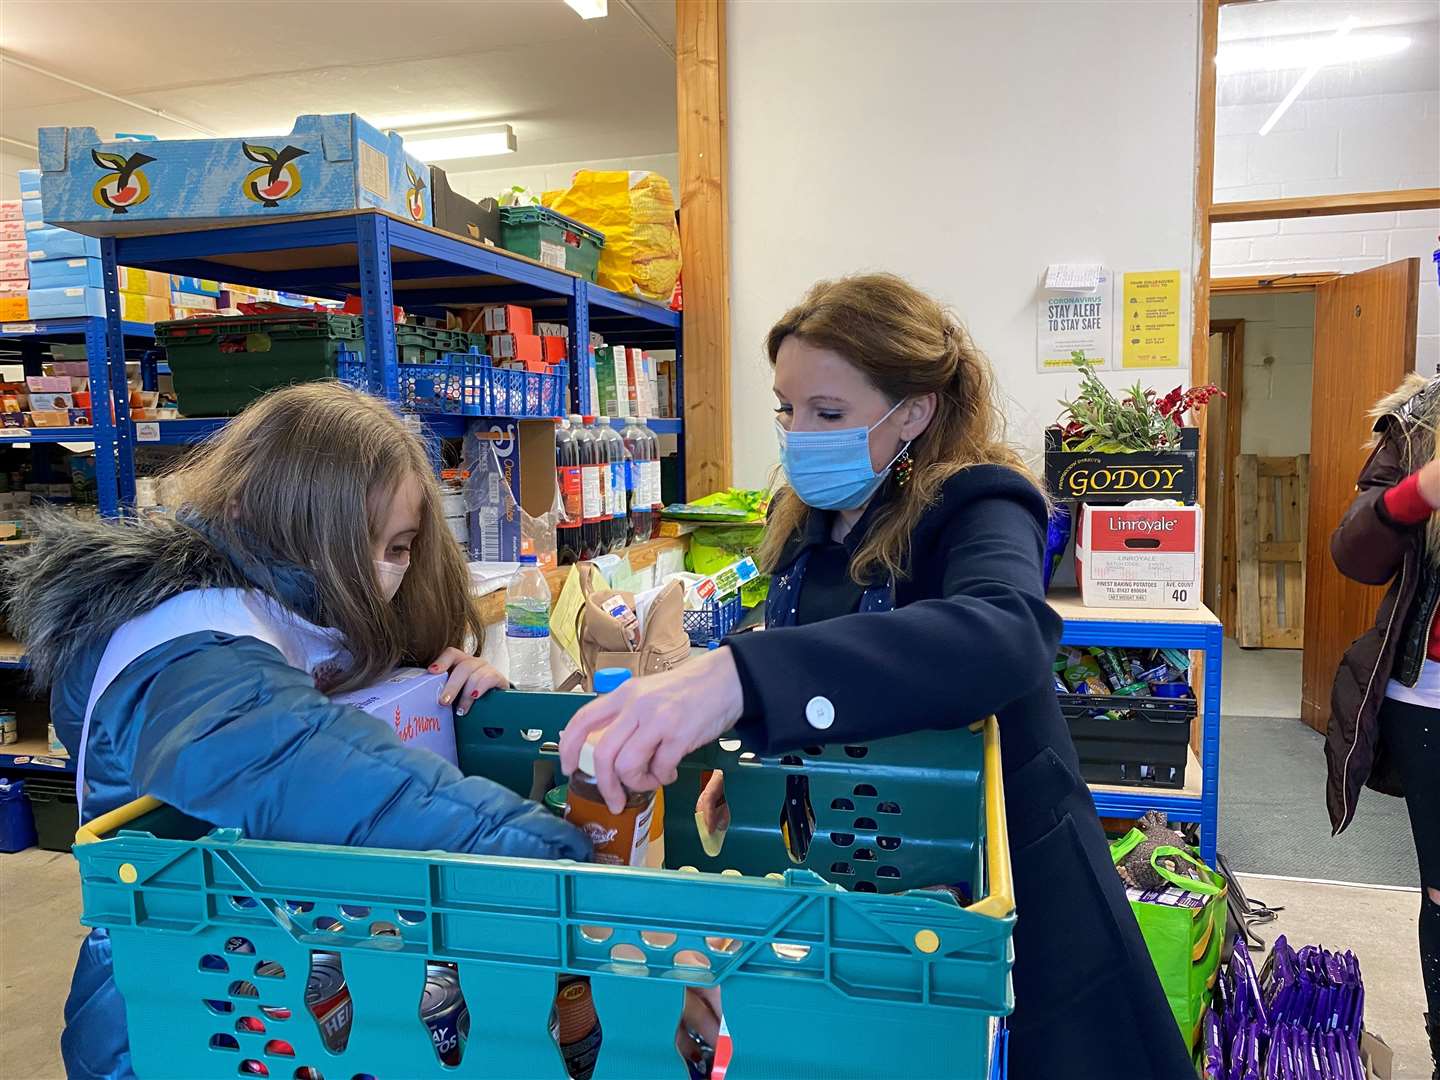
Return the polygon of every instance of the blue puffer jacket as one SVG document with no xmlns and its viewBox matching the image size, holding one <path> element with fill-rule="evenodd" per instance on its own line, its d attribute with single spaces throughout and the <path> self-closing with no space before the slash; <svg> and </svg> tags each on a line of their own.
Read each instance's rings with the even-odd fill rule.
<svg viewBox="0 0 1440 1080">
<path fill-rule="evenodd" d="M 467 777 L 435 755 L 403 746 L 388 724 L 356 709 L 331 703 L 307 672 L 291 666 L 275 646 L 253 637 L 193 628 L 130 661 L 102 693 L 93 710 L 85 755 L 86 819 L 147 793 L 200 820 L 265 839 L 552 858 L 586 858 L 589 846 L 578 832 L 540 807 L 481 777 Z M 44 521 L 32 552 L 8 563 L 5 602 L 8 624 L 25 645 L 36 679 L 51 686 L 51 718 L 72 756 L 79 753 L 84 714 L 101 657 L 114 631 L 166 601 L 202 589 L 245 590 L 233 594 L 273 598 L 299 617 L 319 624 L 313 579 L 301 568 L 263 563 L 246 554 L 221 550 L 197 523 L 98 524 L 55 519 Z M 82 947 L 66 1009 L 61 1046 L 67 1073 L 71 1078 L 132 1077 L 122 1000 L 111 975 L 110 942 L 95 930 Z"/>
</svg>

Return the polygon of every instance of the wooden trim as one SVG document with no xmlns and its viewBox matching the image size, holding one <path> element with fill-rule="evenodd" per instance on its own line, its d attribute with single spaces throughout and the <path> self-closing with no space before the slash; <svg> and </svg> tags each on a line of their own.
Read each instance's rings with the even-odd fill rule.
<svg viewBox="0 0 1440 1080">
<path fill-rule="evenodd" d="M 1237 462 L 1241 451 L 1241 437 L 1244 394 L 1244 319 L 1212 319 L 1209 329 L 1222 336 L 1225 361 L 1222 373 L 1214 373 L 1223 379 L 1222 389 L 1225 393 L 1225 428 L 1216 447 L 1207 445 L 1206 458 L 1217 458 L 1222 471 L 1219 492 L 1220 506 L 1209 511 L 1220 514 L 1220 554 L 1218 601 L 1213 610 L 1233 635 L 1237 616 L 1236 604 L 1237 586 L 1237 536 L 1236 507 L 1233 491 L 1235 486 Z"/>
<path fill-rule="evenodd" d="M 1440 208 L 1440 188 L 1419 188 L 1407 190 L 1395 190 L 1217 203 L 1212 205 L 1210 219 L 1212 223 L 1242 222 L 1264 220 Z"/>
<path fill-rule="evenodd" d="M 676 0 L 676 60 L 681 232 L 684 304 L 684 393 L 686 492 L 692 498 L 730 486 L 732 474 L 731 390 L 727 165 L 727 108 L 724 0 Z"/>
<path fill-rule="evenodd" d="M 1341 276 L 1340 272 L 1323 272 L 1301 273 L 1278 272 L 1270 275 L 1242 277 L 1213 278 L 1210 283 L 1210 294 L 1285 293 L 1312 291 L 1316 286 L 1332 281 Z M 1212 320 L 1212 329 L 1216 323 Z"/>
</svg>

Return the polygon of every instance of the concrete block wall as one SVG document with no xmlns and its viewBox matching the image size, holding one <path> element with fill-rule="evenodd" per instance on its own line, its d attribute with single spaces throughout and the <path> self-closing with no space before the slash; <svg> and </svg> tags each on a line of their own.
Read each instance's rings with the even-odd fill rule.
<svg viewBox="0 0 1440 1080">
<path fill-rule="evenodd" d="M 1257 133 L 1274 104 L 1225 105 L 1226 89 L 1222 79 L 1216 122 L 1215 202 L 1440 186 L 1440 91 L 1416 91 L 1297 100 L 1267 137 Z M 1440 372 L 1440 291 L 1431 254 L 1440 244 L 1440 209 L 1305 219 L 1218 224 L 1212 228 L 1211 277 L 1326 271 L 1350 273 L 1410 257 L 1421 258 L 1416 370 L 1428 375 Z"/>
<path fill-rule="evenodd" d="M 1245 319 L 1241 452 L 1263 456 L 1294 456 L 1310 452 L 1315 298 L 1313 292 L 1267 294 L 1215 295 L 1210 303 L 1212 319 Z"/>
</svg>

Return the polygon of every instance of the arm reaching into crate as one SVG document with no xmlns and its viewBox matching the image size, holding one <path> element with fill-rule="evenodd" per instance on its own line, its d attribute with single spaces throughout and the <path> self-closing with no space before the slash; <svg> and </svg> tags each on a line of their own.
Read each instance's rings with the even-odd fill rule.
<svg viewBox="0 0 1440 1080">
<path fill-rule="evenodd" d="M 276 649 L 255 639 L 200 632 L 180 638 L 132 663 L 106 693 L 106 710 L 124 707 L 131 721 L 118 737 L 131 743 L 134 793 L 150 794 L 189 815 L 220 826 L 236 826 L 256 838 L 419 850 L 429 849 L 546 858 L 586 858 L 589 847 L 578 832 L 537 805 L 482 777 L 467 777 L 434 754 L 405 747 L 384 722 L 357 709 L 331 703 L 304 672 L 288 665 Z"/>
</svg>

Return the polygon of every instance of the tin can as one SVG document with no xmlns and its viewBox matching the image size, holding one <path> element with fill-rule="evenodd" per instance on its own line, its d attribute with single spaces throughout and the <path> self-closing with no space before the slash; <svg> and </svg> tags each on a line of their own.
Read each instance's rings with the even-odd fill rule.
<svg viewBox="0 0 1440 1080">
<path fill-rule="evenodd" d="M 7 745 L 17 743 L 19 738 L 17 717 L 14 711 L 10 709 L 0 709 L 0 745 Z"/>
<path fill-rule="evenodd" d="M 251 1075 L 255 1076 L 268 1077 L 270 1074 L 269 1068 L 263 1063 L 257 1060 L 251 1059 L 243 1060 L 240 1066 L 240 1071 L 242 1075 Z"/>
<path fill-rule="evenodd" d="M 255 973 L 259 977 L 278 978 L 284 978 L 286 973 L 284 967 L 279 963 L 275 961 L 263 961 L 256 964 Z"/>
<path fill-rule="evenodd" d="M 443 1064 L 452 1067 L 460 1065 L 469 1028 L 468 1008 L 462 995 L 457 971 L 452 965 L 431 961 L 426 964 L 426 980 L 421 1003 L 421 1018 L 430 1032 L 436 1052 Z"/>
<path fill-rule="evenodd" d="M 227 939 L 224 948 L 224 952 L 232 954 L 240 954 L 253 955 L 255 951 L 253 944 L 245 938 L 240 936 L 233 936 Z"/>
<path fill-rule="evenodd" d="M 323 1080 L 323 1075 L 317 1070 L 309 1066 L 301 1066 L 294 1071 L 294 1080 Z"/>
<path fill-rule="evenodd" d="M 265 1026 L 262 1021 L 257 1018 L 248 1016 L 242 1016 L 237 1021 L 236 1028 L 241 1031 L 262 1033 L 266 1031 Z"/>
<path fill-rule="evenodd" d="M 307 1007 L 317 1021 L 323 1041 L 328 1049 L 335 1053 L 343 1052 L 347 1045 L 353 1017 L 353 1006 L 343 972 L 341 957 L 336 953 L 317 952 L 312 955 L 311 965 L 306 987 L 305 1000 Z"/>
<path fill-rule="evenodd" d="M 285 1021 L 290 1019 L 292 1014 L 288 1007 L 274 1006 L 261 1006 L 260 1010 L 263 1016 L 274 1021 Z"/>
</svg>

